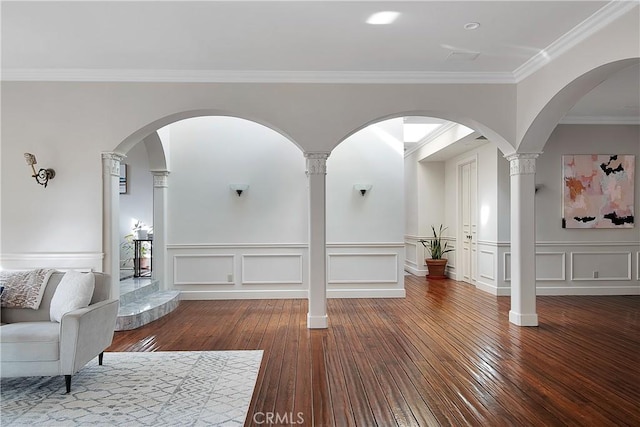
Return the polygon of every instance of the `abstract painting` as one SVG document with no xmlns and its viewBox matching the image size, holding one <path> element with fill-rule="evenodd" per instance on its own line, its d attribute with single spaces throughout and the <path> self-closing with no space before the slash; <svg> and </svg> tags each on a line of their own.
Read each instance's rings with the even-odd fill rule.
<svg viewBox="0 0 640 427">
<path fill-rule="evenodd" d="M 563 160 L 563 211 L 562 228 L 634 228 L 634 177 L 635 155 L 564 155 Z"/>
</svg>

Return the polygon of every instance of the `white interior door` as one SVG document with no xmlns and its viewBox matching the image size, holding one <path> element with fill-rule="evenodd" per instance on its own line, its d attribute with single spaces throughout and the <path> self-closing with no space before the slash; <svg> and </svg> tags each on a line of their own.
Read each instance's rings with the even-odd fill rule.
<svg viewBox="0 0 640 427">
<path fill-rule="evenodd" d="M 477 239 L 477 217 L 476 213 L 477 209 L 477 165 L 475 160 L 459 165 L 460 186 L 459 190 L 460 198 L 460 210 L 459 215 L 460 221 L 459 228 L 460 232 L 457 245 L 460 249 L 460 272 L 458 279 L 474 285 L 476 281 Z"/>
</svg>

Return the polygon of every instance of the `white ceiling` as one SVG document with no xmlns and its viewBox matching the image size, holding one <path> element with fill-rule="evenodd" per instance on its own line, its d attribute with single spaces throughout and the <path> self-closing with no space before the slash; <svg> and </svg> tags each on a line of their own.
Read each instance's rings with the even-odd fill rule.
<svg viewBox="0 0 640 427">
<path fill-rule="evenodd" d="M 146 1 L 130 2 L 66 1 L 3 1 L 1 15 L 2 80 L 159 81 L 372 81 L 378 82 L 438 81 L 517 82 L 543 64 L 554 47 L 589 31 L 594 24 L 614 14 L 616 9 L 627 7 L 630 2 L 584 1 L 235 1 Z M 640 121 L 640 66 L 620 72 L 620 78 L 607 81 L 585 98 L 564 118 L 567 122 L 606 117 L 611 121 Z M 392 25 L 369 25 L 364 22 L 370 14 L 383 10 L 400 11 L 399 19 Z M 463 28 L 466 22 L 478 22 L 481 26 L 472 32 Z M 465 59 L 468 53 L 479 53 L 474 61 Z"/>
</svg>

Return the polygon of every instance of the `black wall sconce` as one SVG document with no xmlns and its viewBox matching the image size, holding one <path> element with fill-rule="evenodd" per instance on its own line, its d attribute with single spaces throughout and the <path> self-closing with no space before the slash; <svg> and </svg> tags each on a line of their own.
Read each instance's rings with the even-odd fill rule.
<svg viewBox="0 0 640 427">
<path fill-rule="evenodd" d="M 246 191 L 249 187 L 249 185 L 245 184 L 230 184 L 230 188 L 237 193 L 238 197 L 240 197 L 244 191 Z"/>
<path fill-rule="evenodd" d="M 32 177 L 34 177 L 37 183 L 44 186 L 46 188 L 49 180 L 55 178 L 55 171 L 50 168 L 40 168 L 37 173 L 34 165 L 38 163 L 34 154 L 28 153 L 24 153 L 25 160 L 32 168 L 33 173 Z"/>
<path fill-rule="evenodd" d="M 369 191 L 372 187 L 372 185 L 368 184 L 355 184 L 354 187 L 356 190 L 360 191 L 361 195 L 364 196 L 368 190 Z"/>
</svg>

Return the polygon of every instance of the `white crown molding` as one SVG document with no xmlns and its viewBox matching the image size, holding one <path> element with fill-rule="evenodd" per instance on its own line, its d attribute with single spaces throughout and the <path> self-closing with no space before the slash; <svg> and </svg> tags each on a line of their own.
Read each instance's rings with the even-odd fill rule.
<svg viewBox="0 0 640 427">
<path fill-rule="evenodd" d="M 97 82 L 146 82 L 169 83 L 330 83 L 373 84 L 511 84 L 518 83 L 593 34 L 610 24 L 639 5 L 639 0 L 613 0 L 541 51 L 512 72 L 431 72 L 409 71 L 311 71 L 183 70 L 124 69 L 3 69 L 0 73 L 0 81 Z"/>
<path fill-rule="evenodd" d="M 298 71 L 190 70 L 92 69 L 3 69 L 1 75 L 1 81 L 39 81 L 62 82 L 146 82 L 169 83 L 341 83 L 364 84 L 427 84 L 431 83 L 474 84 L 512 84 L 516 81 L 510 72 L 481 72 L 477 73 L 457 72 L 416 72 L 342 71 Z"/>
<path fill-rule="evenodd" d="M 596 12 L 531 58 L 513 72 L 516 83 L 520 82 L 542 68 L 549 63 L 587 38 L 596 33 L 633 9 L 639 5 L 638 0 L 612 0 Z"/>
<path fill-rule="evenodd" d="M 588 124 L 611 125 L 640 125 L 640 116 L 617 117 L 615 116 L 567 116 L 559 121 L 559 124 L 572 124 L 583 125 Z"/>
</svg>

